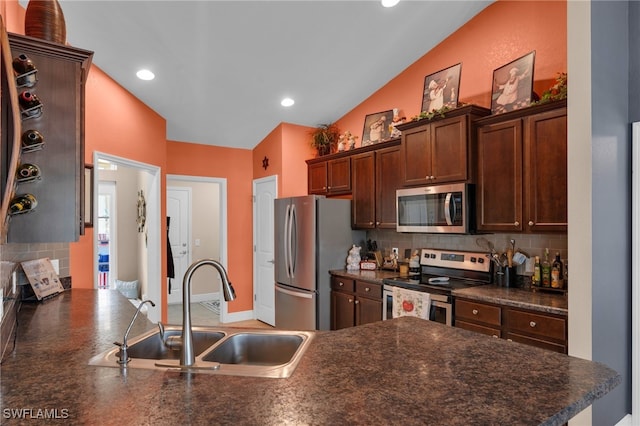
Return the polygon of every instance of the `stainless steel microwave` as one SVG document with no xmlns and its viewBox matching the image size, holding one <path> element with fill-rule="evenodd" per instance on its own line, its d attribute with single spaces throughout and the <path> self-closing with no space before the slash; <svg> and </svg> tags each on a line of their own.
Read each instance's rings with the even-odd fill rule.
<svg viewBox="0 0 640 426">
<path fill-rule="evenodd" d="M 396 191 L 397 231 L 402 232 L 429 233 L 445 233 L 464 234 L 473 232 L 475 227 L 474 206 L 474 188 L 473 184 L 459 183 L 453 184 L 401 189 Z"/>
</svg>

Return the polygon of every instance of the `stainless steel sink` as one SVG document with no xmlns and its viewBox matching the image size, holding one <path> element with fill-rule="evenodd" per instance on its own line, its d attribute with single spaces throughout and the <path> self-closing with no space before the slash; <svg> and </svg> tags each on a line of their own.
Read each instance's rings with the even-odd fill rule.
<svg viewBox="0 0 640 426">
<path fill-rule="evenodd" d="M 201 373 L 260 377 L 283 378 L 289 377 L 297 366 L 313 337 L 313 332 L 301 331 L 287 331 L 264 329 L 238 329 L 219 327 L 194 327 L 192 329 L 194 341 L 195 365 L 186 369 L 193 372 Z M 175 341 L 181 335 L 181 326 L 165 326 L 165 338 L 164 342 L 158 330 L 152 330 L 130 340 L 128 352 L 130 359 L 125 368 L 142 368 L 166 371 L 176 369 L 186 370 L 180 364 L 181 346 Z M 94 357 L 89 361 L 89 365 L 106 367 L 123 368 L 118 362 L 119 348 L 115 347 Z"/>
<path fill-rule="evenodd" d="M 203 361 L 210 361 L 225 364 L 260 365 L 280 365 L 285 364 L 291 361 L 304 339 L 301 335 L 283 334 L 247 333 L 239 333 L 230 336 L 203 357 Z"/>
</svg>

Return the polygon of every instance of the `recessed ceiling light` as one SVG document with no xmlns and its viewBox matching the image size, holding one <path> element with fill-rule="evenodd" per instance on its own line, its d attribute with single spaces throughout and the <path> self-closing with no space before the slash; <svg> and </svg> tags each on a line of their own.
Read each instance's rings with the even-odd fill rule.
<svg viewBox="0 0 640 426">
<path fill-rule="evenodd" d="M 291 106 L 295 103 L 293 99 L 286 97 L 288 98 L 284 98 L 281 102 L 281 105 L 285 107 L 289 107 Z"/>
<path fill-rule="evenodd" d="M 155 77 L 154 73 L 149 70 L 145 69 L 142 69 L 136 72 L 137 77 L 142 80 L 153 80 Z"/>
<path fill-rule="evenodd" d="M 382 6 L 388 8 L 396 6 L 399 2 L 401 0 L 381 0 L 381 2 Z"/>
</svg>

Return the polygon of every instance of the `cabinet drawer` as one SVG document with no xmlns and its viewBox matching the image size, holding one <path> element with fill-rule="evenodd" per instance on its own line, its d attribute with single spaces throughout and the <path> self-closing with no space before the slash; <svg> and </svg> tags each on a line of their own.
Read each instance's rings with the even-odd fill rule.
<svg viewBox="0 0 640 426">
<path fill-rule="evenodd" d="M 361 281 L 355 281 L 355 290 L 356 294 L 361 295 L 367 297 L 378 299 L 382 299 L 382 287 L 380 284 Z"/>
<path fill-rule="evenodd" d="M 455 313 L 456 319 L 461 318 L 484 323 L 490 325 L 501 326 L 501 307 L 462 300 L 455 300 Z"/>
<path fill-rule="evenodd" d="M 565 354 L 567 353 L 567 346 L 565 345 L 552 342 L 549 341 L 521 335 L 514 333 L 507 333 L 506 339 L 516 342 L 525 344 Z"/>
<path fill-rule="evenodd" d="M 355 280 L 341 277 L 335 277 L 335 276 L 331 278 L 331 288 L 334 290 L 349 292 L 353 293 L 355 286 Z"/>
<path fill-rule="evenodd" d="M 459 320 L 455 320 L 455 327 L 456 327 L 471 331 L 499 338 L 501 337 L 501 329 L 493 328 L 471 323 L 465 321 Z"/>
<path fill-rule="evenodd" d="M 506 323 L 509 331 L 518 332 L 564 341 L 566 337 L 566 320 L 561 318 L 510 309 L 507 313 L 506 318 Z"/>
</svg>

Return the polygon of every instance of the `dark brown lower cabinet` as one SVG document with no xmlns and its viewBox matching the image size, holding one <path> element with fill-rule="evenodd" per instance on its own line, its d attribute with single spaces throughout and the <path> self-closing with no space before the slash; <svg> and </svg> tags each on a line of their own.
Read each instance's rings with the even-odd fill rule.
<svg viewBox="0 0 640 426">
<path fill-rule="evenodd" d="M 336 330 L 365 324 L 382 320 L 382 288 L 381 284 L 333 276 L 331 279 L 331 329 Z"/>
<path fill-rule="evenodd" d="M 497 337 L 566 354 L 568 349 L 567 318 L 564 316 L 475 301 L 457 298 L 455 302 L 455 326 L 472 331 Z"/>
</svg>

